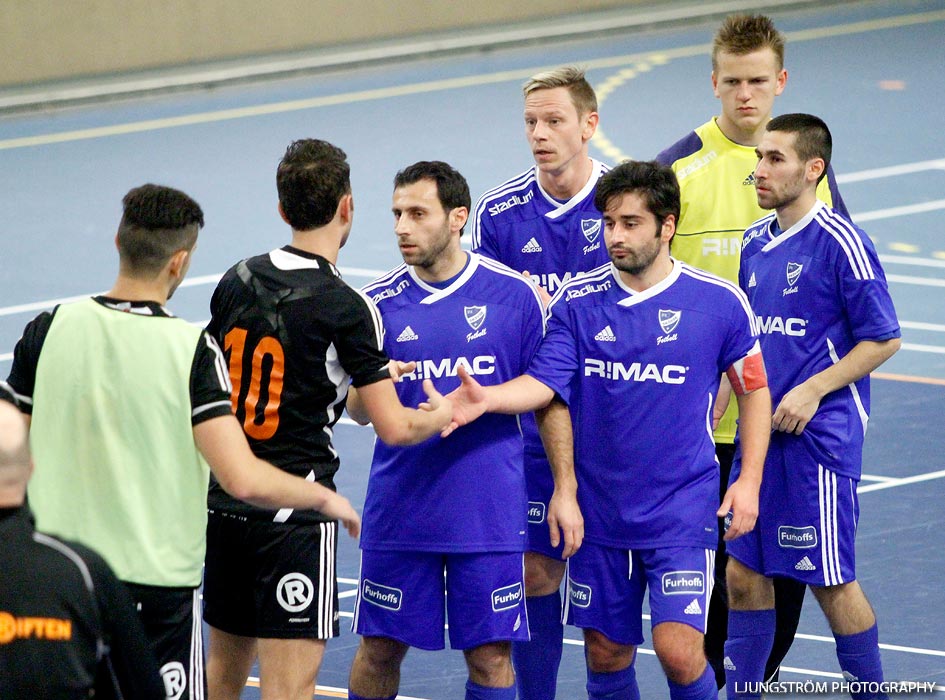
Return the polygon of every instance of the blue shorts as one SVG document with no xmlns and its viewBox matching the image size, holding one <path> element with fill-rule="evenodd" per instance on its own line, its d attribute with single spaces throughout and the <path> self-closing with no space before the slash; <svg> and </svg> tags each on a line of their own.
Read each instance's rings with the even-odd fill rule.
<svg viewBox="0 0 945 700">
<path fill-rule="evenodd" d="M 831 586 L 855 581 L 855 536 L 859 512 L 857 492 L 857 480 L 840 475 L 821 465 L 796 436 L 776 433 L 772 437 L 765 465 L 759 504 L 759 516 L 754 531 L 728 543 L 727 553 L 749 568 L 770 577 L 777 576 L 794 579 L 813 586 Z M 732 481 L 740 474 L 741 457 L 738 453 L 733 464 Z"/>
<path fill-rule="evenodd" d="M 456 554 L 362 550 L 360 577 L 352 630 L 360 635 L 391 638 L 420 649 L 438 650 L 445 648 L 443 631 L 448 613 L 450 646 L 455 649 L 467 649 L 498 641 L 529 641 L 524 589 L 523 555 L 519 553 L 490 553 Z"/>
<path fill-rule="evenodd" d="M 547 521 L 547 511 L 554 489 L 554 482 L 550 465 L 545 456 L 525 455 L 525 472 L 528 501 L 527 521 L 528 551 L 538 553 L 563 562 L 563 536 L 557 548 L 550 545 L 550 532 Z"/>
<path fill-rule="evenodd" d="M 642 617 L 644 595 L 648 586 L 652 627 L 665 622 L 685 623 L 704 634 L 713 582 L 715 552 L 711 549 L 678 547 L 643 550 L 631 550 L 606 547 L 585 541 L 580 550 L 568 560 L 567 591 L 564 614 L 568 624 L 597 630 L 616 643 L 639 646 L 644 640 Z"/>
</svg>

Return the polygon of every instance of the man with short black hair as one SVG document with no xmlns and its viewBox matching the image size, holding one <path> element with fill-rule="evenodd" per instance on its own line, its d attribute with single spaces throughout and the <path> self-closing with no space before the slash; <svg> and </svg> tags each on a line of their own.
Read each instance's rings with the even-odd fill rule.
<svg viewBox="0 0 945 700">
<path fill-rule="evenodd" d="M 354 208 L 346 153 L 332 144 L 316 139 L 301 139 L 290 144 L 277 168 L 278 212 L 291 229 L 291 244 L 237 263 L 222 278 L 213 295 L 208 330 L 227 354 L 234 410 L 255 454 L 276 464 L 281 470 L 333 490 L 340 459 L 332 444 L 333 429 L 344 410 L 349 386 L 357 388 L 379 436 L 390 444 L 411 444 L 427 439 L 449 421 L 449 407 L 429 384 L 425 410 L 407 409 L 398 400 L 381 344 L 383 331 L 375 304 L 345 283 L 335 264 L 350 232 Z M 239 698 L 255 658 L 260 661 L 260 684 L 264 696 L 300 700 L 311 697 L 327 640 L 340 632 L 336 570 L 337 524 L 331 514 L 291 509 L 261 508 L 226 492 L 225 484 L 210 480 L 207 559 L 204 588 L 204 618 L 210 626 L 208 669 L 210 700 Z"/>
<path fill-rule="evenodd" d="M 831 162 L 832 138 L 825 122 L 810 114 L 787 114 L 770 120 L 758 146 L 754 180 L 759 206 L 775 211 L 749 227 L 744 236 L 739 281 L 759 319 L 762 349 L 770 365 L 769 377 L 773 403 L 772 435 L 764 471 L 757 529 L 730 544 L 727 574 L 729 593 L 729 636 L 724 648 L 728 698 L 760 698 L 765 663 L 775 635 L 775 593 L 771 577 L 785 577 L 811 588 L 835 636 L 837 656 L 845 679 L 862 681 L 864 689 L 883 680 L 875 615 L 856 578 L 854 545 L 858 516 L 857 486 L 862 471 L 862 453 L 870 407 L 869 374 L 899 349 L 901 332 L 877 252 L 868 235 L 818 199 L 816 192 Z M 737 478 L 742 465 L 737 451 L 731 478 Z M 853 698 L 885 698 L 867 690 Z"/>
<path fill-rule="evenodd" d="M 463 426 L 486 411 L 512 414 L 545 406 L 556 396 L 569 405 L 552 402 L 542 430 L 552 465 L 572 465 L 577 477 L 577 496 L 585 522 L 584 542 L 568 563 L 567 621 L 583 629 L 588 670 L 587 690 L 590 700 L 640 700 L 634 665 L 638 646 L 643 640 L 642 604 L 649 589 L 653 647 L 666 674 L 672 700 L 716 700 L 715 678 L 702 650 L 713 565 L 718 512 L 734 511 L 727 539 L 737 538 L 752 529 L 758 510 L 758 489 L 770 425 L 770 403 L 757 336 L 756 320 L 743 293 L 731 283 L 674 260 L 668 253 L 679 211 L 679 190 L 673 171 L 654 162 L 624 162 L 599 179 L 595 201 L 604 219 L 604 236 L 611 263 L 573 278 L 556 293 L 549 307 L 548 332 L 526 374 L 499 386 L 480 386 L 462 370 L 462 387 L 449 395 L 455 405 L 454 423 Z M 745 469 L 718 503 L 718 468 L 708 426 L 721 373 L 730 377 L 741 410 Z"/>
<path fill-rule="evenodd" d="M 17 345 L 8 382 L 31 421 L 31 441 L 37 469 L 29 488 L 29 500 L 41 529 L 96 548 L 130 590 L 160 666 L 168 697 L 204 693 L 202 633 L 197 611 L 205 545 L 208 470 L 230 494 L 263 507 L 311 509 L 342 520 L 353 536 L 359 532 L 360 518 L 347 500 L 326 487 L 287 475 L 253 455 L 232 412 L 229 381 L 222 352 L 208 333 L 172 315 L 164 305 L 185 277 L 204 216 L 200 206 L 182 191 L 150 184 L 128 191 L 116 239 L 120 262 L 117 279 L 107 294 L 56 307 L 31 321 Z"/>
<path fill-rule="evenodd" d="M 376 442 L 366 498 L 360 581 L 354 628 L 363 637 L 352 667 L 348 698 L 392 699 L 398 692 L 401 662 L 410 647 L 442 650 L 446 609 L 451 647 L 463 650 L 469 673 L 466 700 L 511 700 L 516 696 L 509 642 L 528 639 L 523 572 L 526 508 L 522 437 L 516 416 L 492 416 L 443 440 L 439 436 L 413 447 L 399 448 L 382 439 Z M 386 351 L 404 368 L 396 388 L 403 402 L 421 401 L 420 380 L 432 376 L 440 390 L 454 389 L 459 366 L 490 384 L 524 372 L 544 332 L 543 309 L 536 288 L 518 273 L 486 257 L 463 251 L 459 241 L 469 213 L 470 197 L 466 179 L 447 163 L 420 161 L 399 172 L 394 179 L 393 203 L 394 229 L 404 263 L 365 288 L 364 292 L 376 301 L 384 319 Z M 362 388 L 349 409 L 358 421 L 369 419 L 361 409 Z"/>
</svg>

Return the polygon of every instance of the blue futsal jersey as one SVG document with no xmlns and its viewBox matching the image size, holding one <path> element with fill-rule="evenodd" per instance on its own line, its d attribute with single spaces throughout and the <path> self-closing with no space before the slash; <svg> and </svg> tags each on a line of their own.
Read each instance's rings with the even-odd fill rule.
<svg viewBox="0 0 945 700">
<path fill-rule="evenodd" d="M 473 222 L 472 243 L 473 250 L 499 261 L 520 272 L 527 271 L 536 277 L 549 294 L 553 294 L 576 273 L 591 270 L 610 261 L 603 238 L 603 225 L 600 211 L 593 204 L 598 180 L 609 168 L 594 159 L 592 175 L 585 186 L 567 202 L 558 201 L 545 192 L 539 184 L 537 166 L 483 194 L 477 205 Z"/>
<path fill-rule="evenodd" d="M 558 201 L 542 189 L 535 166 L 484 194 L 478 202 L 473 223 L 472 248 L 520 272 L 528 271 L 551 295 L 575 274 L 591 270 L 609 262 L 604 238 L 601 214 L 594 204 L 597 181 L 609 168 L 592 159 L 592 173 L 584 187 L 567 202 Z M 532 527 L 530 549 L 552 557 L 561 553 L 551 549 L 545 522 L 546 510 L 554 489 L 554 482 L 533 414 L 524 414 L 521 418 L 525 447 L 529 502 L 529 522 Z"/>
<path fill-rule="evenodd" d="M 758 317 L 762 351 L 770 371 L 768 380 L 775 408 L 788 391 L 841 360 L 862 340 L 880 341 L 900 337 L 900 328 L 875 246 L 863 231 L 819 201 L 808 214 L 786 232 L 779 231 L 774 213 L 760 220 L 746 231 L 743 243 L 739 281 Z M 865 376 L 852 384 L 826 395 L 800 437 L 823 466 L 849 478 L 861 478 L 862 449 L 870 408 L 869 376 Z"/>
<path fill-rule="evenodd" d="M 547 335 L 528 373 L 569 400 L 574 430 L 574 449 L 579 501 L 585 521 L 585 538 L 592 543 L 615 548 L 643 549 L 681 546 L 716 549 L 719 475 L 711 429 L 712 408 L 722 372 L 757 349 L 756 322 L 744 294 L 733 284 L 675 260 L 669 277 L 642 293 L 626 287 L 611 264 L 577 277 L 560 289 L 551 302 Z"/>
<path fill-rule="evenodd" d="M 487 414 L 443 440 L 437 435 L 414 447 L 395 447 L 376 441 L 363 516 L 362 549 L 465 553 L 525 550 L 526 508 L 522 437 L 517 415 Z M 381 311 L 385 332 L 384 348 L 394 360 L 417 362 L 417 369 L 395 385 L 402 404 L 413 407 L 426 400 L 421 381 L 429 378 L 443 395 L 458 387 L 457 368 L 461 365 L 483 385 L 498 384 L 524 374 L 544 333 L 544 315 L 540 299 L 533 285 L 512 269 L 471 252 L 466 269 L 444 289 L 421 281 L 410 266 L 402 265 L 363 289 Z"/>
</svg>

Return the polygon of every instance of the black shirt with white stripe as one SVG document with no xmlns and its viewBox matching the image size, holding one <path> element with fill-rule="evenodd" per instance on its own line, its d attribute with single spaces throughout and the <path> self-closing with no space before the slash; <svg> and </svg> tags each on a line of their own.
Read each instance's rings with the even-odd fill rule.
<svg viewBox="0 0 945 700">
<path fill-rule="evenodd" d="M 222 347 L 229 363 L 236 414 L 255 454 L 288 472 L 334 488 L 333 476 L 339 467 L 339 457 L 332 444 L 333 427 L 343 413 L 349 385 L 359 387 L 389 378 L 387 357 L 382 349 L 383 328 L 377 308 L 367 297 L 344 282 L 335 266 L 322 257 L 289 246 L 239 262 L 223 276 L 211 299 L 212 317 L 207 329 Z M 232 498 L 211 478 L 209 508 L 274 521 L 312 522 L 327 519 L 316 511 L 265 511 Z"/>
</svg>

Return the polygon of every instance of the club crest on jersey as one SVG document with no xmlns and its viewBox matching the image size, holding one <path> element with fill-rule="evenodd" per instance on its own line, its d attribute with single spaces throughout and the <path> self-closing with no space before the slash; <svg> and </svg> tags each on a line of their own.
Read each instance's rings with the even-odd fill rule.
<svg viewBox="0 0 945 700">
<path fill-rule="evenodd" d="M 601 229 L 601 219 L 582 219 L 581 224 L 582 232 L 589 243 L 594 243 L 599 236 Z"/>
<path fill-rule="evenodd" d="M 677 310 L 667 310 L 659 309 L 658 316 L 660 325 L 664 333 L 671 333 L 677 326 L 681 317 L 681 311 Z"/>
<path fill-rule="evenodd" d="M 660 326 L 665 334 L 657 338 L 657 345 L 677 340 L 677 334 L 673 332 L 677 327 L 681 318 L 681 310 L 668 310 L 660 309 L 658 312 L 658 318 Z"/>
<path fill-rule="evenodd" d="M 796 283 L 803 269 L 803 265 L 788 261 L 786 269 L 786 278 L 789 286 L 782 291 L 782 296 L 798 293 L 798 288 L 795 283 Z"/>
<path fill-rule="evenodd" d="M 803 269 L 803 265 L 789 261 L 787 264 L 786 273 L 787 281 L 789 286 L 795 285 Z"/>
<path fill-rule="evenodd" d="M 585 255 L 592 251 L 599 249 L 601 244 L 598 239 L 601 231 L 602 221 L 599 219 L 582 219 L 581 224 L 582 232 L 589 244 L 583 247 L 583 254 Z"/>
<path fill-rule="evenodd" d="M 464 308 L 464 316 L 467 323 L 472 328 L 474 332 L 467 335 L 467 342 L 486 335 L 486 328 L 482 327 L 485 321 L 487 310 L 487 306 L 468 306 Z"/>
</svg>

